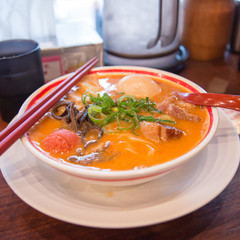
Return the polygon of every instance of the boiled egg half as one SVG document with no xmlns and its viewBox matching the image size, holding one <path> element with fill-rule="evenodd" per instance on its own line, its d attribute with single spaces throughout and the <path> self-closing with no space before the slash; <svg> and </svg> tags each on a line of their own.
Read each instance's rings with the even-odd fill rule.
<svg viewBox="0 0 240 240">
<path fill-rule="evenodd" d="M 157 83 L 150 78 L 144 75 L 143 75 L 134 74 L 123 77 L 118 83 L 117 86 L 117 91 L 120 92 L 124 92 L 124 94 L 129 95 L 130 95 L 141 98 L 150 97 L 152 97 L 160 93 L 161 91 L 161 89 Z"/>
</svg>

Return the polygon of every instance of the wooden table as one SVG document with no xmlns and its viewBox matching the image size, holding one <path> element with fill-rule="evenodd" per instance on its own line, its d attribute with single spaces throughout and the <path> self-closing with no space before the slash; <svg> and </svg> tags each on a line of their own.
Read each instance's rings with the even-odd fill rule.
<svg viewBox="0 0 240 240">
<path fill-rule="evenodd" d="M 109 239 L 113 240 L 120 239 L 164 239 L 171 240 L 175 239 L 180 240 L 192 239 L 209 240 L 234 240 L 239 239 L 240 233 L 240 169 L 239 169 L 231 182 L 222 193 L 208 204 L 192 213 L 178 219 L 164 223 L 151 226 L 129 229 L 100 229 L 74 225 L 57 220 L 47 216 L 30 207 L 26 204 L 14 194 L 0 174 L 0 240 L 6 240 L 14 239 L 19 240 L 52 239 L 64 240 L 65 239 Z M 197 83 L 207 90 L 236 94 L 240 94 L 240 73 L 238 70 L 238 56 L 226 53 L 225 59 L 216 60 L 207 62 L 201 62 L 188 60 L 185 67 L 179 74 Z M 4 123 L 0 121 L 1 126 Z"/>
</svg>

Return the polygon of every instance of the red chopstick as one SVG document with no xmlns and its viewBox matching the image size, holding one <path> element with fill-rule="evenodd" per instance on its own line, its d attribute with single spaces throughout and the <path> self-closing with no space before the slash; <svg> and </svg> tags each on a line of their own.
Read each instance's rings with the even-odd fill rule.
<svg viewBox="0 0 240 240">
<path fill-rule="evenodd" d="M 80 68 L 71 76 L 65 80 L 60 84 L 52 91 L 22 115 L 1 132 L 0 137 L 0 155 L 3 153 L 19 138 L 35 123 L 58 101 L 78 82 L 80 78 L 87 74 L 91 69 L 99 60 L 98 58 L 94 57 Z"/>
<path fill-rule="evenodd" d="M 0 141 L 1 141 L 17 127 L 23 122 L 30 116 L 42 105 L 52 98 L 59 90 L 59 89 L 63 88 L 66 83 L 69 82 L 76 76 L 86 67 L 93 62 L 98 58 L 94 57 L 84 65 L 78 69 L 75 73 L 64 81 L 56 88 L 51 92 L 39 101 L 38 104 L 37 104 L 33 106 L 27 111 L 16 120 L 18 121 L 13 121 L 15 122 L 9 124 L 4 130 L 0 132 Z"/>
</svg>

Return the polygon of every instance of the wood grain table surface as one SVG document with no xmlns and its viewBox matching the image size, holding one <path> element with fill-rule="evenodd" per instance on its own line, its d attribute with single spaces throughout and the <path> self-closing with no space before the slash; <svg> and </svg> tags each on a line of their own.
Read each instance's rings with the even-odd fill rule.
<svg viewBox="0 0 240 240">
<path fill-rule="evenodd" d="M 126 240 L 137 239 L 149 239 L 185 240 L 189 239 L 200 240 L 235 240 L 240 239 L 240 169 L 238 169 L 233 179 L 223 192 L 210 202 L 201 208 L 187 215 L 171 221 L 150 226 L 127 229 L 104 229 L 80 226 L 64 222 L 45 215 L 29 206 L 20 199 L 10 188 L 0 172 L 0 240 L 27 240 L 56 239 L 60 240 L 69 239 L 88 239 L 92 240 L 105 239 L 113 240 L 122 239 Z M 191 80 L 197 83 L 208 91 L 235 94 L 240 94 L 240 73 L 238 69 L 239 56 L 226 53 L 225 58 L 216 60 L 203 62 L 190 60 L 187 61 L 185 67 L 178 74 Z M 7 126 L 0 118 L 0 130 Z"/>
</svg>

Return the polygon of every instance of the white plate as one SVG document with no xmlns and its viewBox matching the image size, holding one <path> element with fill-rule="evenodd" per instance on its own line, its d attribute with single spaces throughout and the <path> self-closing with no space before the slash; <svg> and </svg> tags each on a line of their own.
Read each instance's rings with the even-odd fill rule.
<svg viewBox="0 0 240 240">
<path fill-rule="evenodd" d="M 188 164 L 167 175 L 148 183 L 131 187 L 111 187 L 91 185 L 84 182 L 78 178 L 65 175 L 40 162 L 34 157 L 28 153 L 19 141 L 12 146 L 1 158 L 1 166 L 3 175 L 12 190 L 24 201 L 29 205 L 43 213 L 52 217 L 68 222 L 86 226 L 106 228 L 126 228 L 150 225 L 160 223 L 180 217 L 189 213 L 203 206 L 220 194 L 229 183 L 233 177 L 238 167 L 240 155 L 240 149 L 239 138 L 236 130 L 232 123 L 222 111 L 219 111 L 220 119 L 219 126 L 216 135 L 207 147 L 202 151 Z"/>
</svg>

